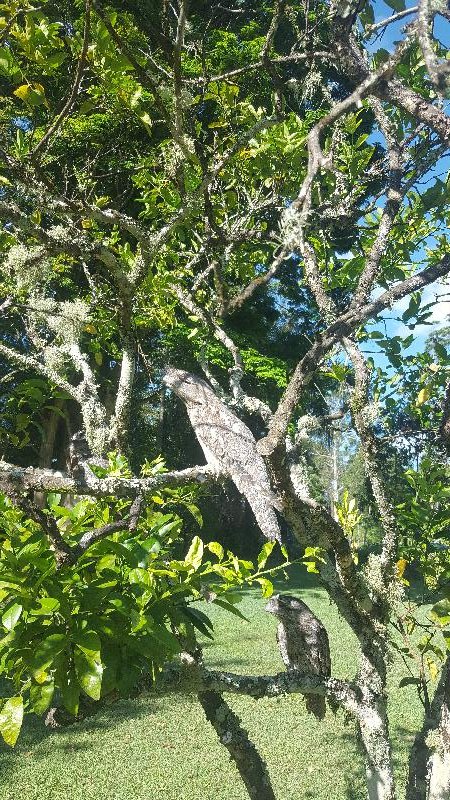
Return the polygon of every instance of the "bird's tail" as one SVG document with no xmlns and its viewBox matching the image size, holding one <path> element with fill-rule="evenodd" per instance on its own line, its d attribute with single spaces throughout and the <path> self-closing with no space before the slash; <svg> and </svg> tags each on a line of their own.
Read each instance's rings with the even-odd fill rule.
<svg viewBox="0 0 450 800">
<path fill-rule="evenodd" d="M 317 719 L 321 720 L 325 717 L 326 709 L 326 702 L 324 697 L 317 695 L 311 695 L 306 698 L 306 708 L 308 712 L 313 714 Z"/>
</svg>

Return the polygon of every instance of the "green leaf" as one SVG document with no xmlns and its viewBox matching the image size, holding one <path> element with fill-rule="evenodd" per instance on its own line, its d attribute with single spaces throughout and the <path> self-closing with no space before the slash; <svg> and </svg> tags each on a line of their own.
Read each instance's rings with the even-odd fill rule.
<svg viewBox="0 0 450 800">
<path fill-rule="evenodd" d="M 80 686 L 73 668 L 67 672 L 63 673 L 61 677 L 61 694 L 64 707 L 68 712 L 74 716 L 78 715 L 80 691 Z"/>
<path fill-rule="evenodd" d="M 191 566 L 195 571 L 199 568 L 202 562 L 203 555 L 204 549 L 203 541 L 197 536 L 195 536 L 192 541 L 191 545 L 187 554 L 185 558 L 185 563 Z"/>
<path fill-rule="evenodd" d="M 194 518 L 200 528 L 203 526 L 203 520 L 202 515 L 198 507 L 194 504 L 188 503 L 190 504 L 186 504 L 186 507 L 190 512 Z"/>
<path fill-rule="evenodd" d="M 210 542 L 205 546 L 211 551 L 209 552 L 211 552 L 218 557 L 219 561 L 223 560 L 224 554 L 224 549 L 220 543 L 214 541 Z"/>
<path fill-rule="evenodd" d="M 7 608 L 4 612 L 2 616 L 2 622 L 5 628 L 10 631 L 14 629 L 15 626 L 20 618 L 23 609 L 22 605 L 12 602 Z"/>
<path fill-rule="evenodd" d="M 55 598 L 49 597 L 39 598 L 39 605 L 37 608 L 33 608 L 31 612 L 33 616 L 47 616 L 51 615 L 58 609 L 60 605 L 59 601 Z"/>
<path fill-rule="evenodd" d="M 433 185 L 421 195 L 421 201 L 426 211 L 428 211 L 440 205 L 447 192 L 446 184 L 441 179 L 437 179 Z"/>
<path fill-rule="evenodd" d="M 89 656 L 81 649 L 75 648 L 73 653 L 76 673 L 80 685 L 85 693 L 94 700 L 99 700 L 101 695 L 101 689 L 103 669 L 102 664 Z"/>
<path fill-rule="evenodd" d="M 409 685 L 414 685 L 416 686 L 420 684 L 420 679 L 415 677 L 405 677 L 401 679 L 399 683 L 399 687 L 402 688 Z"/>
<path fill-rule="evenodd" d="M 0 71 L 8 75 L 12 75 L 17 71 L 17 67 L 13 56 L 9 49 L 4 47 L 0 47 Z"/>
<path fill-rule="evenodd" d="M 20 695 L 8 699 L 1 709 L 0 716 L 0 732 L 6 744 L 14 747 L 20 732 L 22 724 L 24 711 L 23 706 L 23 699 Z"/>
<path fill-rule="evenodd" d="M 62 652 L 67 643 L 67 637 L 63 634 L 52 634 L 38 644 L 31 661 L 32 674 L 35 680 L 39 683 L 43 683 L 47 678 L 45 671 L 53 662 L 57 655 Z"/>
<path fill-rule="evenodd" d="M 138 567 L 131 570 L 128 574 L 128 579 L 129 583 L 133 584 L 137 584 L 148 588 L 152 585 L 152 577 L 149 571 L 140 567 Z"/>
<path fill-rule="evenodd" d="M 93 630 L 87 630 L 75 634 L 73 638 L 77 647 L 89 657 L 99 662 L 100 662 L 101 643 L 99 635 Z"/>
<path fill-rule="evenodd" d="M 38 83 L 31 84 L 24 84 L 19 87 L 12 93 L 28 105 L 32 107 L 43 105 L 48 105 L 44 87 Z"/>
<path fill-rule="evenodd" d="M 261 585 L 262 591 L 262 596 L 265 598 L 269 598 L 272 596 L 274 589 L 273 585 L 271 581 L 265 578 L 256 578 L 255 580 Z"/>
<path fill-rule="evenodd" d="M 431 611 L 432 616 L 439 621 L 443 625 L 447 625 L 450 621 L 450 599 L 443 599 L 435 604 L 432 608 Z"/>
<path fill-rule="evenodd" d="M 426 401 L 430 399 L 431 395 L 431 391 L 429 387 L 423 387 L 425 388 L 421 389 L 417 397 L 416 402 L 416 406 L 418 406 L 423 405 Z"/>
<path fill-rule="evenodd" d="M 211 632 L 213 629 L 213 625 L 210 619 L 204 614 L 197 609 L 190 607 L 182 607 L 181 611 L 198 630 L 209 639 L 213 639 Z"/>
<path fill-rule="evenodd" d="M 262 570 L 265 566 L 267 561 L 273 550 L 275 545 L 275 541 L 267 541 L 263 546 L 258 556 L 258 568 Z"/>
<path fill-rule="evenodd" d="M 445 346 L 438 342 L 433 342 L 433 345 L 436 353 L 438 357 L 447 362 L 449 358 L 448 353 Z"/>
<path fill-rule="evenodd" d="M 387 5 L 391 8 L 397 12 L 403 11 L 406 7 L 405 0 L 385 0 L 386 5 Z"/>
<path fill-rule="evenodd" d="M 180 646 L 178 640 L 175 635 L 162 624 L 154 623 L 149 629 L 152 636 L 160 642 L 169 653 L 178 653 L 180 650 Z"/>
<path fill-rule="evenodd" d="M 30 700 L 31 706 L 34 712 L 39 715 L 45 713 L 50 706 L 53 697 L 55 685 L 53 680 L 42 684 L 32 683 L 30 690 Z"/>
<path fill-rule="evenodd" d="M 249 621 L 247 617 L 238 609 L 231 603 L 226 600 L 222 598 L 215 598 L 213 601 L 214 604 L 219 606 L 243 620 L 247 622 Z"/>
</svg>

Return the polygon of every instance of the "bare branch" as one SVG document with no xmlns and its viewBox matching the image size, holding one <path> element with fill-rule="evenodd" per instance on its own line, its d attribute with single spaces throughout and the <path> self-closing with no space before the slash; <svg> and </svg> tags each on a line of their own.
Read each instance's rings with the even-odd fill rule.
<svg viewBox="0 0 450 800">
<path fill-rule="evenodd" d="M 369 296 L 380 267 L 382 257 L 386 251 L 392 226 L 399 211 L 405 190 L 401 191 L 401 151 L 395 133 L 394 127 L 385 113 L 381 103 L 377 98 L 372 98 L 371 103 L 380 127 L 386 140 L 388 156 L 389 170 L 387 201 L 384 207 L 376 236 L 366 260 L 364 268 L 359 280 L 352 302 L 353 306 L 366 302 Z"/>
<path fill-rule="evenodd" d="M 266 284 L 275 276 L 280 268 L 286 260 L 288 256 L 288 251 L 284 248 L 274 259 L 269 269 L 261 275 L 259 275 L 251 281 L 236 295 L 229 300 L 225 305 L 224 313 L 229 314 L 239 309 L 254 293 L 257 289 Z"/>
<path fill-rule="evenodd" d="M 183 109 L 181 96 L 182 94 L 182 50 L 184 42 L 184 37 L 187 19 L 187 0 L 180 0 L 180 7 L 177 25 L 177 29 L 173 55 L 173 69 L 175 102 L 175 126 L 177 135 L 180 139 L 183 135 Z"/>
<path fill-rule="evenodd" d="M 196 78 L 184 79 L 184 82 L 190 84 L 197 84 L 221 81 L 237 77 L 250 71 L 256 71 L 265 65 L 262 60 L 250 64 L 236 69 L 230 70 L 222 74 L 209 77 L 200 76 Z M 320 50 L 304 53 L 292 53 L 288 55 L 270 59 L 273 66 L 288 63 L 299 63 L 320 58 L 326 59 L 330 57 L 330 52 L 325 50 Z"/>
<path fill-rule="evenodd" d="M 389 25 L 412 14 L 417 13 L 419 6 L 415 6 L 396 13 L 371 25 L 366 28 L 365 38 L 369 38 L 375 31 L 385 28 Z"/>
<path fill-rule="evenodd" d="M 370 373 L 365 358 L 356 344 L 349 338 L 344 338 L 343 342 L 346 350 L 353 364 L 355 377 L 355 387 L 353 393 L 352 409 L 357 431 L 360 439 L 366 474 L 370 481 L 379 512 L 382 527 L 384 532 L 381 557 L 383 566 L 383 576 L 387 584 L 393 581 L 399 536 L 393 505 L 390 500 L 390 494 L 384 478 L 384 461 L 379 451 L 379 447 L 370 418 Z"/>
<path fill-rule="evenodd" d="M 74 80 L 69 97 L 62 109 L 30 155 L 32 161 L 47 148 L 52 138 L 59 129 L 67 116 L 70 114 L 78 95 L 86 65 L 86 60 L 89 42 L 90 26 L 91 0 L 86 0 L 85 9 L 85 18 L 82 49 L 78 62 Z"/>
<path fill-rule="evenodd" d="M 400 299 L 448 274 L 450 270 L 450 255 L 445 255 L 438 264 L 431 266 L 393 286 L 375 300 L 367 303 L 344 314 L 318 336 L 310 349 L 299 363 L 295 370 L 283 397 L 272 419 L 267 436 L 258 442 L 258 447 L 262 455 L 271 455 L 280 447 L 284 439 L 285 433 L 293 411 L 298 401 L 299 395 L 302 389 L 311 379 L 324 357 L 337 342 L 344 337 L 350 336 L 357 327 L 367 320 L 374 317 Z"/>
<path fill-rule="evenodd" d="M 128 515 L 124 518 L 88 532 L 84 534 L 79 541 L 77 549 L 78 553 L 83 552 L 96 542 L 110 535 L 115 532 L 126 530 L 132 532 L 136 529 L 143 502 L 142 496 L 138 495 L 131 505 Z"/>
</svg>

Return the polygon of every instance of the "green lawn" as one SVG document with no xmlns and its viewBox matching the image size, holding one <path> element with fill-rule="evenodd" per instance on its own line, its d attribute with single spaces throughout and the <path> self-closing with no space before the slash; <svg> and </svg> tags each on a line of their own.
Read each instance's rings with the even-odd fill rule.
<svg viewBox="0 0 450 800">
<path fill-rule="evenodd" d="M 85 722 L 54 732 L 48 731 L 40 720 L 29 718 L 15 750 L 0 745 L 0 800 L 186 800 L 247 800 L 236 771 L 206 721 L 194 696 L 172 693 L 154 693 L 118 703 Z M 241 716 L 245 726 L 267 761 L 278 800 L 361 800 L 365 797 L 361 760 L 355 746 L 352 725 L 345 725 L 342 713 L 335 717 L 330 711 L 322 724 L 306 713 L 300 696 L 255 701 L 244 697 L 229 696 L 230 703 Z M 264 612 L 264 602 L 256 592 L 248 591 L 240 607 L 251 622 L 245 623 L 215 607 L 210 608 L 217 636 L 214 643 L 205 646 L 205 660 L 211 667 L 245 673 L 271 673 L 282 668 L 275 640 L 276 619 Z M 300 595 L 323 620 L 329 631 L 334 675 L 341 677 L 352 676 L 355 670 L 355 641 L 322 590 L 309 582 Z M 392 705 L 390 710 L 399 782 L 404 780 L 406 751 L 421 715 L 420 706 L 411 688 L 395 688 L 402 673 L 401 666 L 395 662 L 391 667 Z"/>
</svg>

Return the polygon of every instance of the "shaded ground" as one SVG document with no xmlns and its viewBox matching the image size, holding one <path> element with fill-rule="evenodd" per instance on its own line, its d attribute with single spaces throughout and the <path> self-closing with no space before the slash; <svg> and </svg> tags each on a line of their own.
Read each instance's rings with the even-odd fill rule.
<svg viewBox="0 0 450 800">
<path fill-rule="evenodd" d="M 183 800 L 247 800 L 237 774 L 204 717 L 195 697 L 173 692 L 147 694 L 137 699 L 120 702 L 93 718 L 66 729 L 49 732 L 38 719 L 28 719 L 15 750 L 0 744 L 0 800 Z M 342 713 L 335 717 L 329 711 L 323 724 L 306 714 L 301 696 L 256 701 L 242 697 L 228 697 L 230 703 L 238 713 L 267 761 L 278 800 L 364 800 L 363 768 L 354 741 L 352 723 L 346 725 Z M 250 621 L 245 623 L 216 607 L 209 607 L 216 631 L 216 641 L 205 645 L 205 660 L 210 666 L 235 672 L 266 673 L 279 671 L 282 667 L 275 640 L 276 619 L 263 611 L 265 602 L 255 590 L 245 594 L 240 608 Z M 322 590 L 314 586 L 308 577 L 300 594 L 324 622 L 329 631 L 334 675 L 338 677 L 353 676 L 356 665 L 356 642 Z M 421 717 L 420 705 L 411 687 L 396 688 L 404 670 L 396 661 L 391 668 L 392 702 L 390 711 L 399 783 L 406 772 L 406 752 Z M 284 583 L 282 591 L 291 590 Z"/>
</svg>

